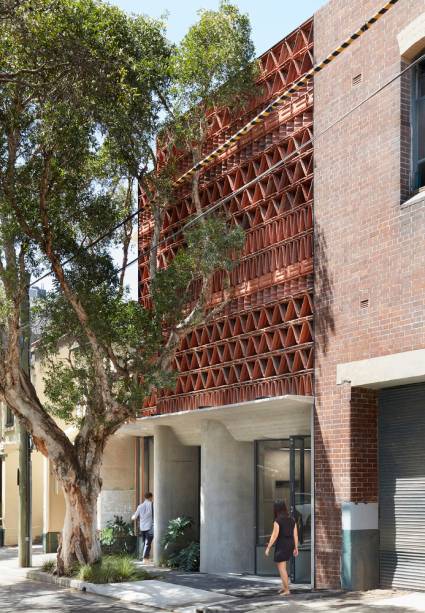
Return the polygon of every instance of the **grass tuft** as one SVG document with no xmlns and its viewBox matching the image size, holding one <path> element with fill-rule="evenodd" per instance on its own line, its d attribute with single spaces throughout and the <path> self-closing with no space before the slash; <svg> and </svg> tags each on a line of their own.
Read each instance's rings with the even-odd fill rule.
<svg viewBox="0 0 425 613">
<path fill-rule="evenodd" d="M 74 576 L 78 579 L 87 582 L 99 584 L 108 583 L 120 583 L 130 581 L 144 580 L 152 578 L 151 574 L 143 569 L 139 569 L 135 564 L 133 559 L 127 556 L 104 556 L 100 562 L 92 565 L 81 565 Z"/>
<path fill-rule="evenodd" d="M 42 573 L 43 571 L 52 575 L 56 568 L 56 562 L 53 560 L 45 560 L 41 566 Z"/>
</svg>

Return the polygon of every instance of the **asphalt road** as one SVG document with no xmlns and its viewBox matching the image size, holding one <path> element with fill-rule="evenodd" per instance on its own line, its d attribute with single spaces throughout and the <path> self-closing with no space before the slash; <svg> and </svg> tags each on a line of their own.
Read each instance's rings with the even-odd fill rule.
<svg viewBox="0 0 425 613">
<path fill-rule="evenodd" d="M 0 548 L 0 613 L 53 613 L 57 612 L 92 613 L 106 611 L 113 613 L 127 613 L 133 611 L 143 613 L 158 613 L 158 609 L 144 606 L 138 606 L 122 604 L 111 599 L 64 588 L 58 586 L 27 580 L 23 570 L 17 567 L 17 548 Z M 41 556 L 41 547 L 34 547 L 34 557 L 45 559 L 46 556 Z"/>
<path fill-rule="evenodd" d="M 56 612 L 91 613 L 106 611 L 113 613 L 121 613 L 135 611 L 149 613 L 159 610 L 150 607 L 134 606 L 128 606 L 117 603 L 113 600 L 62 588 L 52 585 L 26 580 L 15 582 L 0 577 L 0 613 L 52 613 Z"/>
</svg>

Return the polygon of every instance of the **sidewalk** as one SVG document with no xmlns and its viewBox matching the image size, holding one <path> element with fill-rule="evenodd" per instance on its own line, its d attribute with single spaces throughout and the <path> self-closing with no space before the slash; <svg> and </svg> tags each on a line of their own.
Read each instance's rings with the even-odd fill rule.
<svg viewBox="0 0 425 613">
<path fill-rule="evenodd" d="M 156 577 L 151 580 L 119 584 L 97 585 L 62 578 L 58 580 L 37 570 L 44 560 L 53 557 L 41 554 L 41 549 L 37 549 L 33 559 L 34 569 L 23 571 L 16 568 L 17 549 L 0 549 L 0 574 L 13 564 L 17 578 L 26 576 L 35 580 L 49 580 L 65 587 L 72 588 L 110 598 L 115 602 L 129 603 L 136 609 L 140 607 L 178 613 L 210 613 L 263 611 L 267 613 L 347 613 L 425 613 L 425 593 L 378 590 L 363 593 L 321 592 L 312 592 L 304 586 L 292 586 L 293 594 L 289 597 L 282 597 L 277 594 L 279 583 L 277 579 L 251 576 L 225 575 L 210 575 L 199 573 L 187 573 L 152 567 L 147 567 Z"/>
</svg>

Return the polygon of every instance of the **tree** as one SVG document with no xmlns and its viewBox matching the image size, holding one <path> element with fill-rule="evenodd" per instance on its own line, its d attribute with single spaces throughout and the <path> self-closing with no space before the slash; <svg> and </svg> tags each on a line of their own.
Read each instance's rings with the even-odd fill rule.
<svg viewBox="0 0 425 613">
<path fill-rule="evenodd" d="M 155 144 L 157 138 L 169 150 L 184 146 L 199 153 L 209 131 L 204 119 L 205 110 L 230 103 L 236 95 L 242 100 L 254 73 L 248 20 L 225 1 L 217 12 L 205 12 L 178 47 L 171 46 L 165 38 L 163 22 L 141 16 L 133 17 L 97 0 L 27 0 L 3 17 L 0 44 L 2 71 L 0 85 L 0 396 L 27 427 L 38 449 L 50 459 L 65 496 L 66 512 L 57 565 L 60 575 L 76 563 L 94 563 L 101 555 L 96 529 L 96 501 L 101 489 L 100 471 L 105 444 L 124 422 L 136 416 L 146 398 L 156 389 L 173 384 L 172 360 L 181 336 L 216 313 L 209 306 L 210 279 L 216 270 L 231 268 L 243 242 L 243 232 L 219 216 L 206 217 L 185 234 L 185 242 L 166 269 L 158 268 L 156 257 L 164 209 L 172 202 L 175 167 L 172 154 L 159 164 Z M 125 263 L 132 230 L 129 213 L 135 210 L 134 185 L 149 193 L 152 216 L 151 303 L 149 310 L 127 297 L 123 278 L 111 255 L 111 246 L 121 245 Z M 48 401 L 43 405 L 19 364 L 20 308 L 28 290 L 27 277 L 51 270 L 55 287 L 38 306 L 38 316 L 44 321 L 40 349 L 49 367 L 45 383 Z M 76 424 L 78 431 L 73 443 L 57 423 L 55 416 Z M 68 360 L 58 363 L 54 358 L 63 342 L 69 347 Z M 199 211 L 199 176 L 194 177 L 192 192 Z M 108 232 L 124 216 L 127 220 L 118 232 Z"/>
</svg>

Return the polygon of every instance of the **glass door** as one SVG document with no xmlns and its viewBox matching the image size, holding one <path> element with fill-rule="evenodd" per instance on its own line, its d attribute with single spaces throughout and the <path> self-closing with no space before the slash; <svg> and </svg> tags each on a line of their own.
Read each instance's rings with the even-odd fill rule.
<svg viewBox="0 0 425 613">
<path fill-rule="evenodd" d="M 278 575 L 277 567 L 273 560 L 273 551 L 267 559 L 265 553 L 265 547 L 271 535 L 274 520 L 273 511 L 274 503 L 279 500 L 285 502 L 289 511 L 290 505 L 290 451 L 288 438 L 273 440 L 257 441 L 256 447 L 256 572 L 260 575 Z"/>
<path fill-rule="evenodd" d="M 310 583 L 311 579 L 311 436 L 293 436 L 289 438 L 290 456 L 290 514 L 295 520 L 297 524 L 299 541 L 299 556 L 291 558 L 290 569 L 291 581 L 295 583 Z"/>
<path fill-rule="evenodd" d="M 270 557 L 265 558 L 265 547 L 270 537 L 273 526 L 273 504 L 278 501 L 284 501 L 292 517 L 296 520 L 298 528 L 300 545 L 298 558 L 292 560 L 289 566 L 292 581 L 296 583 L 310 583 L 311 518 L 311 453 L 310 436 L 294 436 L 287 439 L 256 441 L 256 574 L 277 576 L 278 572 L 271 553 Z"/>
</svg>

